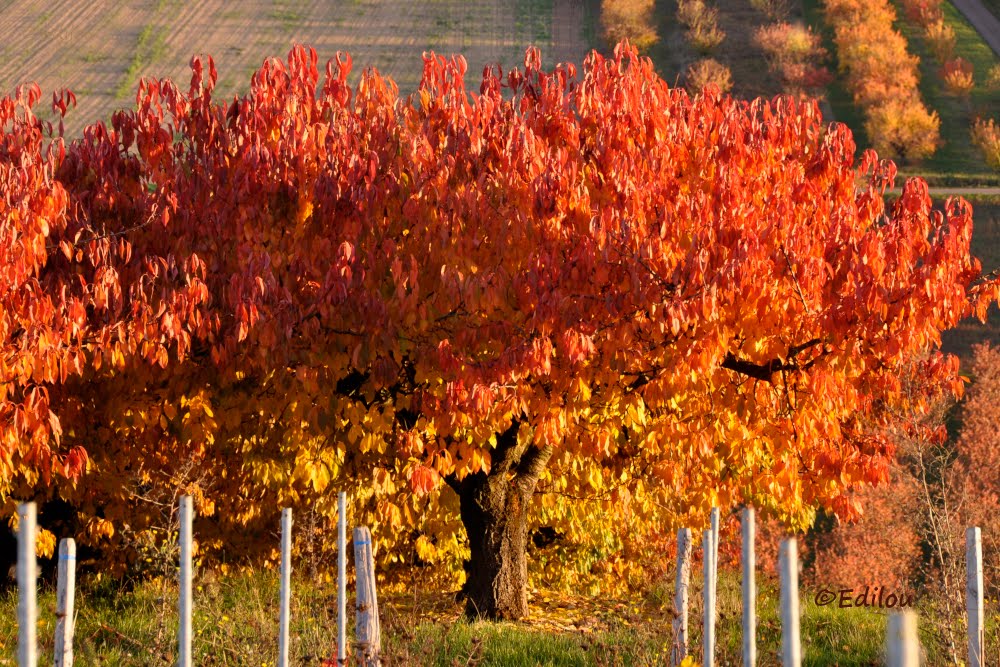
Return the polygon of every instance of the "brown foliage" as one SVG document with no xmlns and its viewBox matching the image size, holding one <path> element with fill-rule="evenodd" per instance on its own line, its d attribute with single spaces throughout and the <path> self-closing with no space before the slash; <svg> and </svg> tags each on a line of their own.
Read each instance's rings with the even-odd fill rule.
<svg viewBox="0 0 1000 667">
<path fill-rule="evenodd" d="M 950 472 L 949 488 L 953 496 L 952 503 L 963 520 L 957 529 L 961 531 L 966 526 L 980 526 L 982 534 L 984 561 L 984 579 L 994 592 L 1000 590 L 1000 426 L 1000 349 L 984 344 L 974 348 L 971 369 L 973 382 L 961 410 L 962 428 L 956 446 L 957 459 Z"/>
<path fill-rule="evenodd" d="M 658 41 L 659 37 L 656 30 L 654 12 L 654 0 L 601 0 L 601 22 L 607 43 L 613 45 L 625 40 L 629 41 L 641 52 L 645 51 Z"/>
<path fill-rule="evenodd" d="M 903 8 L 908 20 L 918 25 L 926 28 L 935 23 L 943 20 L 943 11 L 941 7 L 941 0 L 903 0 Z"/>
<path fill-rule="evenodd" d="M 680 0 L 678 6 L 678 20 L 688 28 L 685 34 L 687 39 L 698 52 L 705 54 L 712 52 L 722 41 L 725 37 L 725 33 L 718 26 L 718 9 L 707 5 L 703 0 Z"/>
<path fill-rule="evenodd" d="M 755 43 L 765 52 L 771 70 L 780 76 L 787 92 L 793 94 L 816 94 L 832 80 L 832 76 L 827 68 L 816 64 L 827 56 L 820 43 L 820 37 L 801 24 L 776 23 L 758 28 L 754 36 Z"/>
<path fill-rule="evenodd" d="M 750 4 L 757 10 L 763 12 L 771 21 L 780 21 L 785 19 L 790 13 L 791 0 L 750 0 Z"/>
<path fill-rule="evenodd" d="M 973 142 L 982 152 L 988 165 L 997 170 L 1000 170 L 1000 126 L 992 119 L 977 119 L 974 123 L 971 132 L 971 137 Z"/>
<path fill-rule="evenodd" d="M 866 118 L 865 126 L 870 140 L 879 152 L 908 161 L 918 161 L 930 156 L 938 147 L 940 121 L 936 113 L 926 110 L 918 91 L 918 59 L 907 52 L 905 38 L 892 28 L 896 14 L 887 0 L 824 0 L 826 15 L 834 30 L 840 66 L 846 72 L 847 84 L 857 104 L 863 108 Z"/>
<path fill-rule="evenodd" d="M 812 574 L 818 584 L 837 587 L 853 587 L 866 585 L 906 586 L 913 581 L 920 556 L 919 514 L 912 511 L 918 504 L 918 488 L 916 480 L 904 469 L 895 465 L 890 484 L 881 487 L 867 488 L 857 493 L 857 498 L 864 508 L 864 513 L 857 523 L 841 523 L 834 531 L 816 536 L 814 549 L 815 557 Z"/>
<path fill-rule="evenodd" d="M 941 70 L 941 75 L 945 85 L 946 90 L 950 93 L 957 96 L 967 96 L 971 91 L 974 86 L 973 73 L 973 67 L 968 61 L 960 57 L 956 57 L 945 62 Z"/>
<path fill-rule="evenodd" d="M 954 30 L 941 19 L 931 23 L 926 26 L 924 35 L 929 47 L 938 61 L 943 63 L 951 59 L 953 55 L 956 38 Z"/>
<path fill-rule="evenodd" d="M 715 85 L 721 93 L 729 92 L 733 84 L 730 69 L 712 58 L 703 58 L 692 64 L 688 69 L 685 76 L 685 87 L 693 94 L 699 93 L 709 85 Z"/>
</svg>

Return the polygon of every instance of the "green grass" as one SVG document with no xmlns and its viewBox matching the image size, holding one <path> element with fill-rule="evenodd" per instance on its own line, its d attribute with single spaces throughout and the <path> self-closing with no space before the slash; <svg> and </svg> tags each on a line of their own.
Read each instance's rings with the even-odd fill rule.
<svg viewBox="0 0 1000 667">
<path fill-rule="evenodd" d="M 834 80 L 827 88 L 827 98 L 836 119 L 851 128 L 859 152 L 871 146 L 864 130 L 864 116 L 862 110 L 854 104 L 853 97 L 846 87 L 843 76 L 839 76 L 836 46 L 833 41 L 833 30 L 826 21 L 823 12 L 822 0 L 803 0 L 803 11 L 806 24 L 811 26 L 815 32 L 821 36 L 823 46 L 829 54 L 828 66 L 835 76 Z"/>
<path fill-rule="evenodd" d="M 115 97 L 121 100 L 131 93 L 138 78 L 144 69 L 163 55 L 165 50 L 165 35 L 161 32 L 157 32 L 154 26 L 151 22 L 145 26 L 139 35 L 132 59 L 118 86 L 115 91 Z"/>
<path fill-rule="evenodd" d="M 988 90 L 984 84 L 989 69 L 998 62 L 997 57 L 974 29 L 949 1 L 942 4 L 946 22 L 955 31 L 956 39 L 955 55 L 963 58 L 973 65 L 976 86 L 967 100 L 946 93 L 939 72 L 941 64 L 936 62 L 925 41 L 921 29 L 899 19 L 896 28 L 907 38 L 909 51 L 920 58 L 920 92 L 927 106 L 938 113 L 941 119 L 941 136 L 944 143 L 933 156 L 922 164 L 904 170 L 914 174 L 948 175 L 955 185 L 957 175 L 964 175 L 964 182 L 976 182 L 982 184 L 1000 184 L 1000 175 L 987 166 L 981 153 L 971 142 L 969 134 L 973 119 L 978 115 L 993 113 L 1000 107 L 1000 92 Z M 899 16 L 903 16 L 902 8 L 897 1 L 896 8 Z"/>
<path fill-rule="evenodd" d="M 970 142 L 969 133 L 973 116 L 1000 107 L 1000 93 L 988 90 L 983 84 L 989 69 L 997 61 L 996 57 L 974 29 L 948 1 L 943 6 L 946 20 L 956 33 L 956 53 L 973 64 L 977 84 L 968 101 L 957 99 L 945 93 L 939 74 L 940 64 L 935 62 L 919 30 L 899 19 L 895 27 L 907 38 L 909 51 L 920 58 L 920 92 L 926 106 L 940 115 L 943 145 L 932 158 L 919 165 L 901 166 L 902 175 L 921 175 L 932 185 L 947 186 L 1000 186 L 1000 174 L 988 168 L 979 152 Z M 851 127 L 859 152 L 872 144 L 864 131 L 864 116 L 862 110 L 854 104 L 852 96 L 844 84 L 844 78 L 838 75 L 828 89 L 827 97 L 836 119 Z M 831 69 L 836 73 L 836 49 L 831 28 L 824 20 L 821 0 L 803 0 L 804 15 L 807 23 L 822 36 L 824 46 L 831 55 Z M 897 14 L 904 15 L 897 2 Z"/>
<path fill-rule="evenodd" d="M 517 0 L 515 15 L 515 27 L 520 32 L 526 32 L 531 43 L 538 45 L 550 42 L 552 33 L 552 0 Z"/>
<path fill-rule="evenodd" d="M 459 609 L 446 593 L 386 593 L 380 601 L 384 655 L 392 665 L 596 666 L 665 664 L 671 640 L 670 613 L 673 586 L 665 584 L 663 589 L 623 602 L 610 617 L 606 600 L 602 612 L 541 610 L 532 621 L 496 624 L 455 619 Z M 138 584 L 130 591 L 109 580 L 84 582 L 77 597 L 76 664 L 121 667 L 171 665 L 176 659 L 176 589 L 171 577 Z M 196 665 L 274 665 L 276 651 L 278 586 L 276 572 L 268 570 L 217 578 L 208 573 L 197 577 L 193 621 Z M 803 660 L 805 665 L 881 665 L 886 619 L 884 609 L 819 607 L 811 600 L 815 592 L 803 586 L 801 596 Z M 292 664 L 315 665 L 335 652 L 336 623 L 335 584 L 309 581 L 303 570 L 296 570 L 290 648 Z M 741 636 L 739 581 L 735 572 L 722 571 L 719 583 L 718 664 L 740 664 Z M 776 665 L 781 643 L 777 583 L 760 576 L 758 606 L 758 652 L 760 665 Z M 0 665 L 13 664 L 16 645 L 16 596 L 10 592 L 0 597 Z M 41 664 L 50 663 L 54 628 L 54 593 L 46 588 L 39 598 Z M 691 593 L 690 648 L 695 659 L 701 658 L 700 584 L 694 580 Z M 944 664 L 930 627 L 922 627 L 929 664 Z M 600 616 L 600 625 L 566 620 L 572 614 Z M 999 629 L 992 626 L 987 630 L 992 642 Z"/>
<path fill-rule="evenodd" d="M 304 15 L 299 11 L 297 11 L 294 4 L 277 0 L 269 14 L 270 19 L 280 22 L 285 33 L 293 30 L 302 22 Z"/>
</svg>

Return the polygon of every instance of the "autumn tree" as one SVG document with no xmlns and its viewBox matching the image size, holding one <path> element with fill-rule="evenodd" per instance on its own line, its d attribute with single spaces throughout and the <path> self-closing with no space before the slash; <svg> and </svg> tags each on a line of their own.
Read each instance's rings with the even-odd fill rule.
<svg viewBox="0 0 1000 667">
<path fill-rule="evenodd" d="M 222 534 L 252 535 L 265 521 L 262 498 L 330 506 L 329 484 L 365 478 L 375 490 L 369 509 L 384 523 L 383 540 L 398 544 L 416 498 L 455 502 L 471 550 L 465 587 L 470 615 L 515 619 L 527 614 L 525 554 L 529 513 L 538 510 L 537 487 L 598 489 L 627 478 L 655 489 L 661 526 L 699 525 L 710 506 L 749 503 L 802 527 L 820 505 L 850 516 L 852 486 L 885 481 L 893 448 L 883 429 L 892 409 L 913 399 L 900 389 L 899 365 L 940 344 L 940 332 L 995 298 L 996 283 L 979 281 L 979 263 L 970 256 L 971 209 L 959 199 L 934 212 L 924 182 L 911 179 L 890 209 L 881 199 L 896 170 L 869 151 L 859 158 L 846 126 L 825 126 L 814 101 L 737 102 L 712 90 L 694 97 L 667 86 L 632 48 L 589 56 L 579 76 L 571 64 L 544 71 L 537 49 L 528 50 L 523 70 L 486 69 L 477 94 L 465 89 L 465 60 L 427 56 L 420 89 L 407 99 L 374 70 L 349 86 L 350 58 L 338 56 L 321 83 L 315 53 L 297 46 L 285 64 L 271 59 L 253 76 L 250 93 L 226 103 L 213 100 L 214 66 L 197 58 L 188 92 L 167 81 L 143 80 L 134 109 L 92 126 L 62 155 L 59 141 L 47 145 L 29 102 L 6 101 L 4 163 L 6 178 L 17 183 L 19 208 L 4 209 L 4 234 L 29 241 L 32 253 L 2 256 L 16 288 L 4 292 L 3 363 L 8 424 L 3 483 L 10 497 L 45 494 L 73 502 L 98 539 L 113 538 L 137 496 L 155 485 L 195 484 L 204 513 L 225 509 L 203 534 L 205 547 L 220 547 Z M 932 353 L 920 370 L 928 387 L 960 391 L 954 360 Z"/>
</svg>

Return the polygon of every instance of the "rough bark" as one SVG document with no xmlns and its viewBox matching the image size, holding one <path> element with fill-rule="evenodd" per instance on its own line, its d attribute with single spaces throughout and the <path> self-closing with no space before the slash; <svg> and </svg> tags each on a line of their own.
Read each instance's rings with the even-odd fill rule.
<svg viewBox="0 0 1000 667">
<path fill-rule="evenodd" d="M 466 476 L 461 481 L 450 477 L 447 481 L 459 496 L 461 517 L 469 539 L 471 555 L 467 568 L 467 579 L 464 589 L 467 617 L 493 620 L 518 620 L 528 615 L 526 550 L 527 544 L 527 513 L 536 484 L 552 452 L 551 447 L 539 448 L 527 443 L 519 443 L 517 436 L 519 423 L 515 422 L 508 430 L 498 436 L 489 472 Z"/>
</svg>

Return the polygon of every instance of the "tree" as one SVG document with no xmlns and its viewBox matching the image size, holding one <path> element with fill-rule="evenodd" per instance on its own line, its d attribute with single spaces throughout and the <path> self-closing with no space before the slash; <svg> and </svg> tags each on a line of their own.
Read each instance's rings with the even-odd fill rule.
<svg viewBox="0 0 1000 667">
<path fill-rule="evenodd" d="M 85 286 L 83 330 L 63 336 L 58 353 L 80 359 L 65 375 L 20 373 L 8 385 L 8 413 L 31 406 L 34 387 L 47 389 L 52 418 L 32 424 L 36 459 L 4 471 L 8 490 L 38 494 L 37 475 L 53 475 L 49 491 L 76 504 L 101 538 L 144 488 L 181 482 L 193 467 L 203 472 L 205 511 L 226 507 L 214 524 L 218 534 L 244 532 L 267 519 L 247 498 L 326 502 L 330 480 L 367 478 L 375 488 L 372 507 L 400 539 L 409 502 L 447 487 L 455 492 L 471 552 L 466 589 L 469 614 L 517 619 L 527 613 L 525 553 L 528 515 L 542 476 L 593 489 L 630 476 L 656 486 L 663 525 L 701 522 L 710 506 L 750 503 L 803 527 L 819 505 L 850 515 L 852 486 L 885 480 L 893 448 L 880 429 L 891 408 L 906 400 L 896 370 L 915 353 L 939 345 L 941 332 L 996 298 L 996 282 L 978 281 L 979 263 L 969 255 L 971 208 L 959 199 L 934 213 L 923 181 L 908 181 L 897 204 L 887 211 L 881 197 L 896 169 L 867 151 L 857 163 L 851 134 L 842 124 L 824 128 L 817 104 L 786 99 L 741 103 L 710 90 L 695 97 L 667 86 L 632 48 L 619 47 L 611 59 L 591 53 L 578 80 L 572 64 L 544 71 L 537 50 L 528 49 L 523 70 L 485 70 L 478 95 L 464 89 L 465 60 L 428 56 L 419 92 L 401 100 L 393 83 L 368 70 L 353 90 L 346 82 L 352 62 L 338 55 L 320 85 L 315 52 L 296 46 L 285 64 L 270 60 L 253 77 L 250 93 L 228 104 L 213 101 L 214 66 L 197 59 L 187 94 L 168 81 L 142 81 L 134 109 L 92 126 L 65 156 L 44 155 L 31 111 L 4 131 L 8 147 L 35 140 L 34 160 L 49 167 L 25 190 L 34 202 L 47 186 L 64 192 L 60 224 L 40 232 L 30 294 L 56 295 Z M 960 391 L 956 364 L 933 354 L 922 372 L 929 387 Z M 89 475 L 45 463 L 66 445 L 84 447 L 94 466 Z M 22 363 L 23 337 L 10 324 L 3 331 L 4 368 Z M 92 250 L 73 252 L 78 230 L 102 239 Z M 5 231 L 32 225 L 20 214 L 4 216 Z M 44 248 L 69 245 L 62 260 Z M 77 306 L 59 304 L 56 320 Z"/>
</svg>

